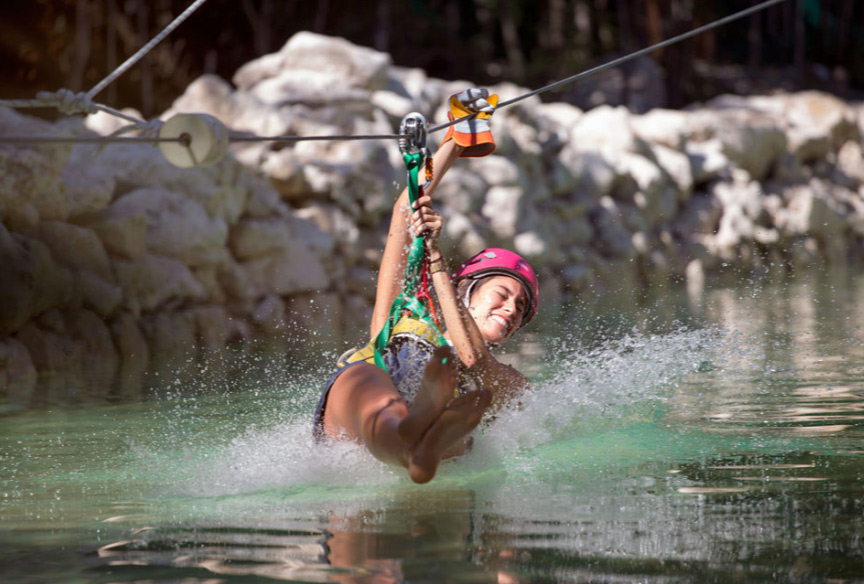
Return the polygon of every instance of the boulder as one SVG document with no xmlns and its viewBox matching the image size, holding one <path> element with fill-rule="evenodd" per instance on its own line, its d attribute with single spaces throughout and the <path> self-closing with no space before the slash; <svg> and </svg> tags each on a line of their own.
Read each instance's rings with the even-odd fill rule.
<svg viewBox="0 0 864 584">
<path fill-rule="evenodd" d="M 63 306 L 71 302 L 74 296 L 73 276 L 69 271 L 55 262 L 48 247 L 39 240 L 19 234 L 12 234 L 0 223 L 0 311 L 0 334 L 8 335 L 18 330 L 29 321 L 48 309 Z"/>
<path fill-rule="evenodd" d="M 39 240 L 47 246 L 53 258 L 60 264 L 76 272 L 88 272 L 111 284 L 114 280 L 111 269 L 109 257 L 101 241 L 95 232 L 87 228 L 68 223 L 55 221 L 42 221 L 28 232 L 29 236 Z"/>
<path fill-rule="evenodd" d="M 598 151 L 606 153 L 612 156 L 622 153 L 636 153 L 645 151 L 645 144 L 632 129 L 631 122 L 631 115 L 627 109 L 623 107 L 600 106 L 587 112 L 582 116 L 571 130 L 570 141 L 576 149 Z"/>
<path fill-rule="evenodd" d="M 175 258 L 188 266 L 198 266 L 215 263 L 221 256 L 228 239 L 228 229 L 224 219 L 211 217 L 202 206 L 191 199 L 163 188 L 153 187 L 146 187 L 137 189 L 123 196 L 112 204 L 111 214 L 118 219 L 127 218 L 131 221 L 144 219 L 147 225 L 146 240 L 146 248 L 149 253 Z"/>
<path fill-rule="evenodd" d="M 0 412 L 7 413 L 20 409 L 26 409 L 32 402 L 37 383 L 37 372 L 26 346 L 13 337 L 0 338 L 0 396 L 3 402 Z"/>
<path fill-rule="evenodd" d="M 112 264 L 119 285 L 123 291 L 123 306 L 137 316 L 143 311 L 150 311 L 192 301 L 207 300 L 206 290 L 194 276 L 188 266 L 176 259 L 148 254 L 134 261 L 112 258 Z"/>
<path fill-rule="evenodd" d="M 631 123 L 632 130 L 639 139 L 655 145 L 661 145 L 667 148 L 679 151 L 683 149 L 687 140 L 688 132 L 689 114 L 684 111 L 656 108 L 640 116 L 633 116 Z"/>
<path fill-rule="evenodd" d="M 109 328 L 114 345 L 117 349 L 119 360 L 118 380 L 120 393 L 125 397 L 140 396 L 144 387 L 144 377 L 149 366 L 149 349 L 145 338 L 139 327 L 137 318 L 129 312 L 124 311 L 120 313 L 109 322 Z"/>
<path fill-rule="evenodd" d="M 860 142 L 861 134 L 855 110 L 835 96 L 817 91 L 806 91 L 776 98 L 785 105 L 784 110 L 785 119 L 788 126 L 789 146 L 791 152 L 803 160 L 824 159 L 829 152 L 837 152 L 847 141 Z"/>
<path fill-rule="evenodd" d="M 338 87 L 358 88 L 376 90 L 386 87 L 391 60 L 388 54 L 355 45 L 344 39 L 329 37 L 305 31 L 293 35 L 279 52 L 262 57 L 241 67 L 234 76 L 234 83 L 242 92 L 257 90 L 261 84 L 284 73 L 308 81 L 316 75 L 320 75 L 322 91 L 320 95 L 326 98 L 338 93 Z M 329 89 L 336 92 L 328 92 L 327 79 L 332 84 Z M 297 85 L 302 92 L 304 87 Z M 320 87 L 314 86 L 313 92 Z"/>
</svg>

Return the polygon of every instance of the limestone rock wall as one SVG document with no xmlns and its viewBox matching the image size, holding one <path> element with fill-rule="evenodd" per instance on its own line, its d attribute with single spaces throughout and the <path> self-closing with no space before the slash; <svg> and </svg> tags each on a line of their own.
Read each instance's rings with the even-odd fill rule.
<svg viewBox="0 0 864 584">
<path fill-rule="evenodd" d="M 234 142 L 230 155 L 212 168 L 176 169 L 147 144 L 0 146 L 0 398 L 21 402 L 87 387 L 73 382 L 82 371 L 92 378 L 114 381 L 111 390 L 124 395 L 143 391 L 146 371 L 173 375 L 203 351 L 220 350 L 234 340 L 279 339 L 289 346 L 312 337 L 338 350 L 343 340 L 358 341 L 367 328 L 391 205 L 405 179 L 397 148 L 393 141 Z M 644 285 L 679 278 L 695 283 L 722 264 L 785 269 L 826 262 L 838 264 L 861 251 L 864 234 L 864 164 L 862 160 L 862 107 L 816 92 L 748 98 L 724 97 L 689 111 L 653 110 L 639 117 L 622 108 L 601 107 L 585 112 L 569 105 L 530 98 L 496 112 L 493 122 L 498 148 L 492 157 L 459 161 L 436 194 L 446 225 L 442 244 L 453 261 L 491 245 L 510 247 L 527 257 L 540 273 L 543 297 L 554 302 L 615 287 Z M 394 67 L 388 55 L 339 40 L 301 32 L 277 52 L 245 65 L 231 81 L 205 76 L 193 83 L 162 118 L 181 112 L 204 112 L 219 118 L 232 130 L 261 136 L 394 133 L 403 115 L 418 110 L 435 122 L 446 120 L 445 99 L 471 82 L 430 79 L 421 71 Z M 119 122 L 101 114 L 49 123 L 0 107 L 0 133 L 8 135 L 92 135 L 113 132 Z M 493 88 L 504 101 L 528 90 L 506 84 Z"/>
</svg>

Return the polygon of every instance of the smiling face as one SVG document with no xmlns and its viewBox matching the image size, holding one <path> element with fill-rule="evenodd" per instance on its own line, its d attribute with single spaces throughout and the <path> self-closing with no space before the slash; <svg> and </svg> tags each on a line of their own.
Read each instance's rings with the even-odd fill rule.
<svg viewBox="0 0 864 584">
<path fill-rule="evenodd" d="M 486 342 L 499 344 L 509 339 L 521 325 L 524 313 L 528 302 L 526 293 L 521 283 L 514 278 L 502 275 L 496 275 L 482 281 L 472 291 L 469 302 L 469 310 Z"/>
</svg>

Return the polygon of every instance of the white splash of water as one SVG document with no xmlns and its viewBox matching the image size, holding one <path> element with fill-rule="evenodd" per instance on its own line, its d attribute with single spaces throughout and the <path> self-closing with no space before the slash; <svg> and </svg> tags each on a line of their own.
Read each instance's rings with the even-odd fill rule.
<svg viewBox="0 0 864 584">
<path fill-rule="evenodd" d="M 473 451 L 461 461 L 442 467 L 442 474 L 460 474 L 468 469 L 504 467 L 520 467 L 535 447 L 614 428 L 626 423 L 651 420 L 676 383 L 699 368 L 723 340 L 717 330 L 703 330 L 681 330 L 663 335 L 630 334 L 590 350 L 562 348 L 550 367 L 555 373 L 550 380 L 541 382 L 514 407 L 497 413 L 493 422 L 478 433 Z M 311 435 L 311 415 L 299 416 L 269 426 L 248 429 L 222 447 L 188 454 L 186 478 L 179 487 L 182 492 L 199 496 L 223 496 L 277 489 L 393 485 L 409 482 L 405 470 L 388 466 L 373 458 L 363 446 L 348 442 L 316 444 Z"/>
<path fill-rule="evenodd" d="M 337 487 L 389 483 L 400 480 L 396 471 L 378 461 L 364 448 L 354 443 L 344 442 L 316 444 L 311 435 L 311 423 L 294 422 L 263 429 L 252 429 L 235 438 L 224 448 L 211 454 L 210 460 L 192 475 L 186 489 L 201 495 L 230 495 L 276 488 L 307 487 L 312 486 Z"/>
<path fill-rule="evenodd" d="M 539 385 L 520 400 L 520 404 L 501 412 L 476 443 L 486 456 L 507 460 L 522 451 L 555 441 L 565 440 L 619 426 L 623 423 L 650 420 L 676 384 L 711 358 L 711 352 L 721 341 L 721 335 L 713 329 L 682 330 L 662 335 L 648 335 L 635 332 L 590 350 L 561 350 L 551 367 L 558 371 L 550 380 Z"/>
</svg>

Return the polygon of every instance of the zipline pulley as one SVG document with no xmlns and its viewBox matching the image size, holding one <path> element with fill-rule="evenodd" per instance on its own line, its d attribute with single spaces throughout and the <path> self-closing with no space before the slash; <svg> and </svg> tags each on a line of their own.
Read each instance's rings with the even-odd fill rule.
<svg viewBox="0 0 864 584">
<path fill-rule="evenodd" d="M 401 122 L 399 132 L 401 136 L 398 141 L 400 150 L 403 155 L 426 151 L 427 132 L 428 126 L 426 117 L 418 112 L 413 112 L 406 115 Z"/>
</svg>

